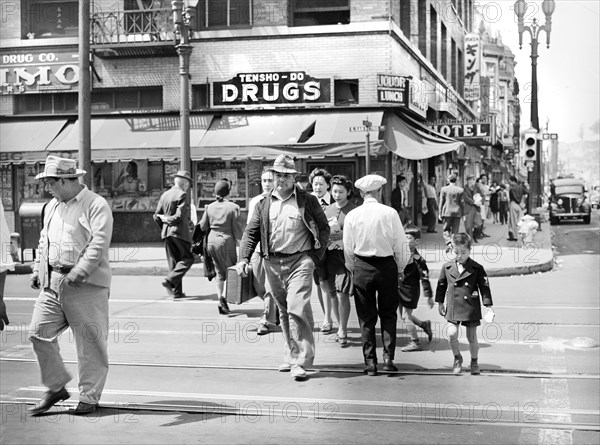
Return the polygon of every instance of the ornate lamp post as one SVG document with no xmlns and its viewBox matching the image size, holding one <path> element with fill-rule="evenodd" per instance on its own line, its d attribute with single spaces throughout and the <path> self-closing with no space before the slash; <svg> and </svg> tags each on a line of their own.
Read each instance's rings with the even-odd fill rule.
<svg viewBox="0 0 600 445">
<path fill-rule="evenodd" d="M 173 18 L 175 33 L 180 36 L 180 40 L 176 47 L 180 62 L 179 71 L 181 78 L 180 122 L 181 139 L 180 146 L 180 166 L 181 170 L 191 172 L 190 145 L 189 93 L 189 64 L 192 51 L 192 47 L 189 42 L 189 36 L 190 26 L 194 18 L 195 10 L 188 7 L 184 9 L 184 1 L 179 0 L 175 0 L 171 2 L 173 14 Z"/>
<path fill-rule="evenodd" d="M 524 25 L 524 18 L 528 7 L 525 0 L 517 0 L 514 5 L 514 9 L 518 20 L 519 44 L 521 50 L 524 31 L 530 33 L 531 41 L 532 86 L 531 113 L 531 123 L 532 127 L 539 131 L 538 100 L 537 71 L 538 45 L 538 38 L 541 31 L 545 31 L 546 35 L 546 42 L 548 49 L 550 44 L 551 22 L 551 17 L 555 9 L 555 0 L 544 0 L 542 3 L 542 10 L 545 14 L 546 20 L 544 25 L 538 25 L 537 19 L 533 18 L 531 25 Z M 533 171 L 529 173 L 529 185 L 530 189 L 529 206 L 531 210 L 535 207 L 541 205 L 542 186 L 541 181 L 541 168 L 540 163 L 542 162 L 541 149 L 541 141 L 537 141 L 536 149 L 537 155 Z"/>
</svg>

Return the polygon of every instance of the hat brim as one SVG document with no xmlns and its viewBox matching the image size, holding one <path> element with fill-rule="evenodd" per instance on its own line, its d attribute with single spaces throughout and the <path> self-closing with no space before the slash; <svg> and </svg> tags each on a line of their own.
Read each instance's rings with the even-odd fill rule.
<svg viewBox="0 0 600 445">
<path fill-rule="evenodd" d="M 83 176 L 88 172 L 84 171 L 86 170 L 76 169 L 76 172 L 72 174 L 56 174 L 54 175 L 43 172 L 35 176 L 36 181 L 37 180 L 49 177 L 53 178 L 57 178 L 70 179 Z"/>
<path fill-rule="evenodd" d="M 274 166 L 270 168 L 270 170 L 278 173 L 287 174 L 297 174 L 299 173 L 297 170 L 284 167 L 276 166 Z"/>
<path fill-rule="evenodd" d="M 193 181 L 193 179 L 192 178 L 187 176 L 179 175 L 178 176 L 177 174 L 173 176 L 176 177 L 182 178 L 188 180 L 191 184 Z"/>
</svg>

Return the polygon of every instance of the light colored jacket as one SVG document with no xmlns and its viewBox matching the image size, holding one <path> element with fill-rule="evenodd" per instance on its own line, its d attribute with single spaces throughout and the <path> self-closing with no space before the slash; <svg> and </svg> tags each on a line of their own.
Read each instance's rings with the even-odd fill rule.
<svg viewBox="0 0 600 445">
<path fill-rule="evenodd" d="M 78 220 L 80 229 L 86 232 L 88 241 L 81 251 L 75 263 L 74 268 L 80 268 L 87 273 L 87 283 L 103 287 L 110 287 L 112 275 L 109 260 L 109 250 L 113 229 L 113 217 L 111 209 L 104 198 L 84 187 L 78 196 L 78 205 L 81 209 L 81 215 Z M 43 225 L 38 246 L 36 259 L 33 270 L 39 273 L 40 285 L 43 289 L 49 281 L 48 268 L 48 246 L 47 227 L 59 204 L 54 197 L 45 207 Z"/>
</svg>

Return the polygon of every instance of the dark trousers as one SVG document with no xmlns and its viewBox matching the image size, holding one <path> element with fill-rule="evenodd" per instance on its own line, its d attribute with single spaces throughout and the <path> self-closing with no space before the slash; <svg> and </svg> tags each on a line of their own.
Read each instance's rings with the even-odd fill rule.
<svg viewBox="0 0 600 445">
<path fill-rule="evenodd" d="M 427 231 L 431 232 L 435 231 L 438 218 L 437 214 L 438 210 L 437 200 L 434 198 L 427 198 L 427 207 L 428 211 L 426 215 L 427 227 Z"/>
<path fill-rule="evenodd" d="M 164 239 L 167 258 L 169 269 L 170 271 L 166 278 L 173 285 L 175 295 L 180 295 L 183 293 L 182 286 L 182 280 L 184 276 L 191 267 L 194 262 L 193 256 L 191 252 L 191 243 L 175 237 L 168 237 Z"/>
<path fill-rule="evenodd" d="M 446 244 L 451 243 L 452 235 L 457 234 L 459 230 L 461 217 L 443 217 L 443 236 Z"/>
<path fill-rule="evenodd" d="M 363 346 L 363 352 L 365 364 L 377 364 L 375 325 L 379 316 L 383 347 L 384 351 L 383 358 L 393 360 L 395 355 L 396 337 L 397 311 L 399 305 L 398 286 L 398 272 L 397 265 L 393 257 L 375 257 L 371 258 L 357 257 L 354 270 L 354 291 L 356 308 L 360 326 Z"/>
</svg>

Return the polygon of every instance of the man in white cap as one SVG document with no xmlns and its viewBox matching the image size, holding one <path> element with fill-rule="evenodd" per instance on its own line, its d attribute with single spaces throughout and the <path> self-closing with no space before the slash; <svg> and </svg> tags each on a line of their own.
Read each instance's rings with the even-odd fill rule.
<svg viewBox="0 0 600 445">
<path fill-rule="evenodd" d="M 371 376 L 377 375 L 376 333 L 375 328 L 379 315 L 383 346 L 384 371 L 398 371 L 393 362 L 395 353 L 396 339 L 397 310 L 399 305 L 398 280 L 402 279 L 404 269 L 409 252 L 404 230 L 398 213 L 391 207 L 381 204 L 382 188 L 388 181 L 382 176 L 371 174 L 357 180 L 354 185 L 359 189 L 364 200 L 363 204 L 347 214 L 345 221 L 343 235 L 344 251 L 346 266 L 353 275 L 355 302 L 361 330 L 364 360 L 367 366 L 364 372 Z"/>
<path fill-rule="evenodd" d="M 307 379 L 306 368 L 312 366 L 315 354 L 315 342 L 312 332 L 314 321 L 310 303 L 314 268 L 322 259 L 328 242 L 330 231 L 328 221 L 317 198 L 296 186 L 295 179 L 297 172 L 293 159 L 286 155 L 280 155 L 276 159 L 271 169 L 274 173 L 275 187 L 267 196 L 258 203 L 252 217 L 245 230 L 240 247 L 240 262 L 236 265 L 239 275 L 245 275 L 256 245 L 260 243 L 260 251 L 264 259 L 264 268 L 268 283 L 280 313 L 280 322 L 284 339 L 284 362 L 279 368 L 280 372 L 289 371 L 295 380 L 303 380 Z"/>
<path fill-rule="evenodd" d="M 164 242 L 169 269 L 169 273 L 162 283 L 171 297 L 176 299 L 185 298 L 182 286 L 182 279 L 194 263 L 193 255 L 191 251 L 192 237 L 192 225 L 190 213 L 190 199 L 187 191 L 192 183 L 192 178 L 188 171 L 179 170 L 174 177 L 174 185 L 161 195 L 154 215 L 154 219 L 161 231 L 161 237 Z"/>
<path fill-rule="evenodd" d="M 73 413 L 79 415 L 92 413 L 96 411 L 108 373 L 107 341 L 108 335 L 108 304 L 111 273 L 109 262 L 109 249 L 113 228 L 113 219 L 111 209 L 105 199 L 88 189 L 78 179 L 87 172 L 76 168 L 76 161 L 48 155 L 43 173 L 36 176 L 54 198 L 45 207 L 37 257 L 30 280 L 32 288 L 40 290 L 34 307 L 29 335 L 41 369 L 42 382 L 48 389 L 38 404 L 28 411 L 33 415 L 44 413 L 57 403 L 71 397 L 65 387 L 71 378 L 60 356 L 58 341 L 59 335 L 69 327 L 73 330 L 77 351 L 79 374 L 79 403 Z"/>
</svg>

